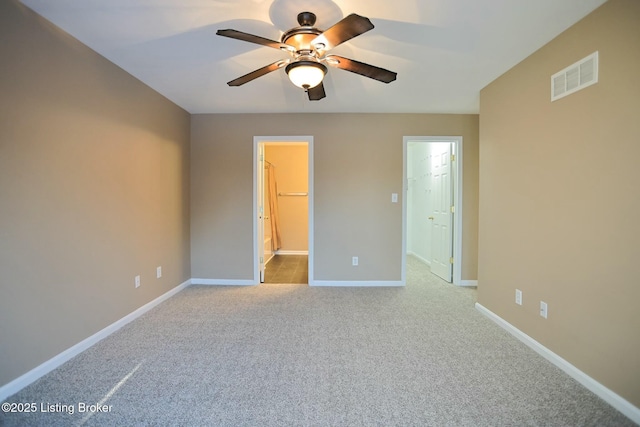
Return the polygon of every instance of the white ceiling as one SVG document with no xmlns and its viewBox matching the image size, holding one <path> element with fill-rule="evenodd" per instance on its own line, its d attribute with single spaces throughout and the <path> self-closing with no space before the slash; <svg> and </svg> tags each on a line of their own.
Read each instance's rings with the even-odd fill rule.
<svg viewBox="0 0 640 427">
<path fill-rule="evenodd" d="M 21 0 L 24 4 L 191 113 L 282 112 L 404 112 L 427 113 L 479 113 L 479 90 L 606 1 L 603 0 L 256 0 Z M 304 92 L 290 83 L 282 68 L 239 87 L 228 87 L 226 82 L 266 65 L 288 57 L 286 53 L 266 47 L 215 35 L 216 30 L 230 28 L 279 41 L 281 33 L 297 25 L 296 15 L 305 9 L 317 15 L 316 27 L 326 29 L 352 12 L 369 18 L 376 28 L 333 49 L 332 53 L 398 72 L 397 80 L 387 85 L 331 66 L 324 82 L 327 97 L 319 101 L 310 102 Z M 560 69 L 569 64 L 558 64 Z"/>
</svg>

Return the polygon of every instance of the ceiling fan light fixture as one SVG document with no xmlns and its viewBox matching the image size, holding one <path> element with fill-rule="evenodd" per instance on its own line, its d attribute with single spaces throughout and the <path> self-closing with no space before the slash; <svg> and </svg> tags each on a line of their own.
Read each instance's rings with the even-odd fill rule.
<svg viewBox="0 0 640 427">
<path fill-rule="evenodd" d="M 325 59 L 326 62 L 331 65 L 338 65 L 340 64 L 340 60 L 332 56 L 327 56 Z"/>
<path fill-rule="evenodd" d="M 285 69 L 289 78 L 294 85 L 304 89 L 309 89 L 315 87 L 321 83 L 326 73 L 327 69 L 324 65 L 318 62 L 310 61 L 304 61 L 291 62 Z"/>
<path fill-rule="evenodd" d="M 290 45 L 283 45 L 285 46 L 280 46 L 280 49 L 283 51 L 291 53 L 295 53 L 296 50 L 295 47 L 294 47 Z"/>
</svg>

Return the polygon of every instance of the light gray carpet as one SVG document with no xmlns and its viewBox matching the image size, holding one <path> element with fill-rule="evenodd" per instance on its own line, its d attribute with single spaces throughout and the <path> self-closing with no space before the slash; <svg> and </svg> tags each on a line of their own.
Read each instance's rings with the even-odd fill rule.
<svg viewBox="0 0 640 427">
<path fill-rule="evenodd" d="M 429 425 L 438 426 L 616 426 L 633 425 L 629 420 L 475 310 L 475 290 L 455 287 L 436 279 L 423 264 L 410 259 L 406 288 L 314 288 L 298 285 L 263 285 L 256 287 L 190 287 L 12 397 L 6 401 L 73 405 L 75 413 L 0 414 L 1 425 L 69 426 L 73 425 L 122 426 L 359 426 Z M 111 412 L 92 415 L 77 412 L 79 402 L 110 404 Z"/>
</svg>

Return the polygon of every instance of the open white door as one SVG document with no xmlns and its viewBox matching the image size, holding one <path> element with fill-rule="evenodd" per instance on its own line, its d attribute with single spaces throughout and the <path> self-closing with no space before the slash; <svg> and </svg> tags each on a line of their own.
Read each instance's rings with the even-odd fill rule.
<svg viewBox="0 0 640 427">
<path fill-rule="evenodd" d="M 451 168 L 452 143 L 437 143 L 432 146 L 431 168 L 432 172 L 432 198 L 433 214 L 428 218 L 433 222 L 432 233 L 432 256 L 431 271 L 448 282 L 452 282 L 452 215 L 452 204 L 451 195 L 452 191 Z"/>
<path fill-rule="evenodd" d="M 260 283 L 264 283 L 265 277 L 265 247 L 264 243 L 265 239 L 264 214 L 265 194 L 265 176 L 264 143 L 258 143 L 257 170 L 257 206 L 258 210 L 257 214 L 258 222 L 257 245 L 258 251 L 259 273 L 259 279 Z"/>
</svg>

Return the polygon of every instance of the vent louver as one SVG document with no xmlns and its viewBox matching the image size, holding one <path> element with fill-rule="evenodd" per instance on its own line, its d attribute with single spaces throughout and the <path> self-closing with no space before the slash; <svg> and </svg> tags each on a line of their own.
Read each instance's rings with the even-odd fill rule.
<svg viewBox="0 0 640 427">
<path fill-rule="evenodd" d="M 552 102 L 598 82 L 598 53 L 597 51 L 592 54 L 555 74 L 551 78 L 551 100 Z"/>
</svg>

